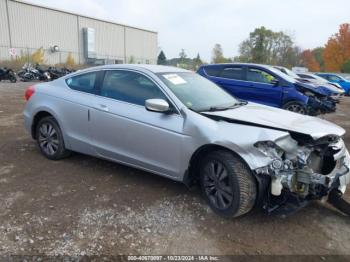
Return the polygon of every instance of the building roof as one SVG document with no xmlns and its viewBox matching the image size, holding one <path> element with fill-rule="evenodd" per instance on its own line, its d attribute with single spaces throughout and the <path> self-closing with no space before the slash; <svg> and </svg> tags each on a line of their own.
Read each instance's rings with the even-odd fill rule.
<svg viewBox="0 0 350 262">
<path fill-rule="evenodd" d="M 151 30 L 138 27 L 134 26 L 126 25 L 127 24 L 118 23 L 114 21 L 106 19 L 101 19 L 93 16 L 89 16 L 77 13 L 76 13 L 62 9 L 57 8 L 53 8 L 46 5 L 40 5 L 36 4 L 23 0 L 8 0 L 11 1 L 16 2 L 32 6 L 42 8 L 59 12 L 62 12 L 67 14 L 74 15 L 81 17 L 92 19 L 94 20 L 103 22 L 131 28 L 149 32 L 153 33 L 158 34 L 158 32 Z"/>
</svg>

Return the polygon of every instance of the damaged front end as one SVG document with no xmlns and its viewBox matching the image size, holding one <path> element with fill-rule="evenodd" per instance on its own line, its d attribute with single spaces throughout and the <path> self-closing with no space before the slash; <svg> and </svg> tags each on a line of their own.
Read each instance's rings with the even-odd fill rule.
<svg viewBox="0 0 350 262">
<path fill-rule="evenodd" d="M 298 91 L 309 97 L 307 105 L 307 109 L 310 115 L 315 115 L 329 113 L 334 112 L 336 111 L 336 107 L 337 101 L 326 93 L 321 89 L 318 89 L 303 83 L 303 84 L 299 83 L 296 87 L 297 87 Z"/>
<path fill-rule="evenodd" d="M 254 170 L 260 186 L 260 192 L 263 192 L 261 204 L 264 209 L 268 212 L 278 211 L 284 213 L 290 213 L 304 206 L 311 200 L 318 200 L 331 194 L 337 193 L 338 198 L 345 192 L 346 186 L 350 181 L 350 158 L 343 141 L 340 137 L 329 135 L 316 140 L 306 135 L 291 132 L 290 135 L 285 136 L 275 141 L 261 141 L 254 144 L 255 148 L 262 154 L 270 159 L 270 164 Z"/>
</svg>

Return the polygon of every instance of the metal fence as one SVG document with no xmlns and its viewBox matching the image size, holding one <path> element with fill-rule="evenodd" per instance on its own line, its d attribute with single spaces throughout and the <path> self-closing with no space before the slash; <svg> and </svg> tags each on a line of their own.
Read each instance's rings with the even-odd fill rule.
<svg viewBox="0 0 350 262">
<path fill-rule="evenodd" d="M 96 59 L 87 59 L 84 57 L 84 53 L 74 52 L 64 50 L 60 50 L 56 51 L 49 49 L 43 49 L 44 56 L 43 57 L 43 64 L 51 65 L 62 64 L 66 64 L 69 56 L 74 59 L 75 64 L 90 64 L 94 65 L 105 64 L 120 64 L 124 63 L 145 64 L 155 64 L 157 60 L 131 56 L 128 57 L 114 56 L 106 54 L 96 53 Z M 26 63 L 33 63 L 33 54 L 38 51 L 39 48 L 18 47 L 0 46 L 0 62 L 9 61 L 14 61 Z"/>
</svg>

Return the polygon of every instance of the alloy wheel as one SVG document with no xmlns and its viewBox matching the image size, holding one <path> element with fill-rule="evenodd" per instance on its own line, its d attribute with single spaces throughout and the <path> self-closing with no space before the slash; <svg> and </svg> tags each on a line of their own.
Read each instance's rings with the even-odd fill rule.
<svg viewBox="0 0 350 262">
<path fill-rule="evenodd" d="M 204 174 L 203 187 L 204 185 L 205 193 L 210 201 L 216 208 L 221 209 L 225 209 L 230 206 L 233 200 L 233 192 L 230 181 L 230 178 L 227 170 L 223 164 L 217 161 L 209 161 L 205 166 L 203 170 Z"/>
<path fill-rule="evenodd" d="M 57 132 L 53 126 L 49 123 L 44 123 L 40 126 L 39 131 L 39 139 L 38 137 L 39 144 L 42 150 L 47 154 L 52 156 L 56 153 L 59 147 L 59 138 Z"/>
<path fill-rule="evenodd" d="M 304 114 L 306 113 L 304 107 L 298 104 L 291 104 L 293 105 L 289 105 L 286 109 L 289 111 L 296 112 L 294 113 Z"/>
</svg>

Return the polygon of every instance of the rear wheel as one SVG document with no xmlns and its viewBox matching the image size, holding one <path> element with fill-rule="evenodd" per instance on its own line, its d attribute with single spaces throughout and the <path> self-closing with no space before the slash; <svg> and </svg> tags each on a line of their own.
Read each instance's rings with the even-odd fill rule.
<svg viewBox="0 0 350 262">
<path fill-rule="evenodd" d="M 61 130 L 56 120 L 52 116 L 48 116 L 41 119 L 38 123 L 36 129 L 36 136 L 38 145 L 42 154 L 49 159 L 54 160 L 58 160 L 68 156 L 70 152 L 65 148 L 63 137 Z"/>
<path fill-rule="evenodd" d="M 286 103 L 283 107 L 283 109 L 293 112 L 305 115 L 306 113 L 307 115 L 307 110 L 305 106 L 301 103 L 296 101 Z"/>
<path fill-rule="evenodd" d="M 235 217 L 240 216 L 250 211 L 255 204 L 257 191 L 256 183 L 250 170 L 243 161 L 233 154 L 224 150 L 219 150 L 211 153 L 202 160 L 200 168 L 200 179 L 202 192 L 207 202 L 214 212 L 221 216 L 230 217 Z"/>
</svg>

